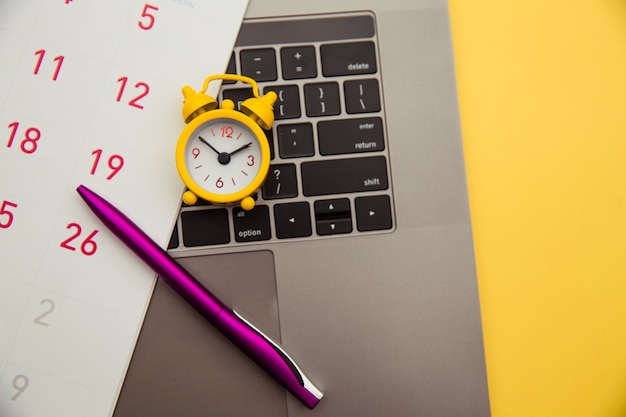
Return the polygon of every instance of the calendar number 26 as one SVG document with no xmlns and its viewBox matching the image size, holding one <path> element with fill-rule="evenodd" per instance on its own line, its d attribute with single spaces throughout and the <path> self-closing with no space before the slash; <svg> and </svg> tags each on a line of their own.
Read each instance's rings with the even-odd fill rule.
<svg viewBox="0 0 626 417">
<path fill-rule="evenodd" d="M 97 250 L 97 242 L 92 238 L 98 233 L 98 229 L 93 231 L 84 239 L 80 242 L 80 237 L 82 233 L 82 228 L 79 224 L 75 223 L 71 223 L 66 226 L 66 229 L 73 231 L 70 237 L 60 243 L 60 247 L 71 251 L 75 251 L 79 248 L 75 245 L 74 241 L 78 239 L 80 243 L 80 251 L 83 255 L 90 256 L 94 255 Z"/>
</svg>

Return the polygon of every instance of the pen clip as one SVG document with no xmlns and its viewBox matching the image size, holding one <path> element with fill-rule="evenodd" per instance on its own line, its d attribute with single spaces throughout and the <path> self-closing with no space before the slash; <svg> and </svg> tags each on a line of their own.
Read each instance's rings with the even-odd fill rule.
<svg viewBox="0 0 626 417">
<path fill-rule="evenodd" d="M 291 368 L 294 375 L 299 382 L 301 386 L 307 389 L 319 399 L 322 399 L 323 394 L 306 376 L 302 370 L 298 366 L 295 362 L 279 344 L 269 336 L 262 332 L 259 328 L 254 325 L 239 312 L 233 309 L 233 313 L 241 320 L 250 327 L 270 344 L 275 351 L 281 356 L 287 365 Z"/>
</svg>

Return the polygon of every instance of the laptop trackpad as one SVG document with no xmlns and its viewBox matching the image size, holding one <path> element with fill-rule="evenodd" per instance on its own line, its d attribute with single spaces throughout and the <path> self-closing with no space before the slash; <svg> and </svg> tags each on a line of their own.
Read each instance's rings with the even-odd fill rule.
<svg viewBox="0 0 626 417">
<path fill-rule="evenodd" d="M 188 416 L 225 415 L 248 416 L 287 416 L 285 390 L 226 339 L 162 281 L 158 279 L 117 405 L 114 416 L 119 417 L 184 415 Z M 182 265 L 227 304 L 233 306 L 262 329 L 278 340 L 280 335 L 273 254 L 269 250 L 247 253 L 204 256 L 178 259 Z"/>
</svg>

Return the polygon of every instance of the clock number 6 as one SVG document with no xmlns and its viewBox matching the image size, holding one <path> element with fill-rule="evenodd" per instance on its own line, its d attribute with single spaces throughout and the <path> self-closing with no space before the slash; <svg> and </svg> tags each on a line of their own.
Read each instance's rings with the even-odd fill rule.
<svg viewBox="0 0 626 417">
<path fill-rule="evenodd" d="M 158 7 L 149 4 L 145 4 L 141 14 L 141 18 L 146 18 L 145 22 L 141 20 L 138 21 L 138 25 L 141 29 L 145 30 L 149 30 L 153 27 L 155 22 L 155 18 L 154 14 L 150 13 L 150 10 L 157 11 L 159 10 Z"/>
<path fill-rule="evenodd" d="M 93 238 L 99 231 L 94 229 L 80 245 L 80 249 L 83 254 L 87 256 L 91 256 L 95 254 L 97 250 L 97 245 Z M 76 223 L 71 223 L 66 226 L 67 230 L 75 229 L 75 232 L 67 239 L 60 243 L 60 247 L 73 251 L 77 248 L 69 244 L 81 235 L 82 229 L 80 225 Z"/>
</svg>

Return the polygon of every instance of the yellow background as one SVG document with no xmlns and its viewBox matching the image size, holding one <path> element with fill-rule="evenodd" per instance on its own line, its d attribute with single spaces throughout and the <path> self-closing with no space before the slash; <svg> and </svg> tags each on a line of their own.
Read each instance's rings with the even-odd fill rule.
<svg viewBox="0 0 626 417">
<path fill-rule="evenodd" d="M 626 417 L 626 0 L 449 0 L 476 254 L 493 417 Z"/>
</svg>

